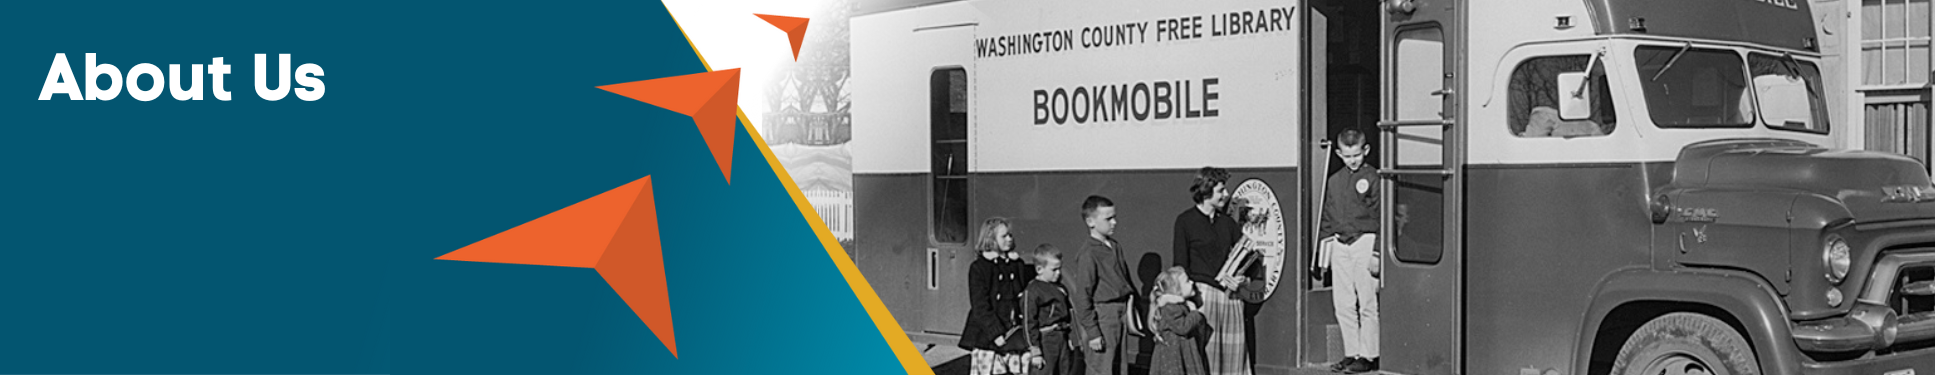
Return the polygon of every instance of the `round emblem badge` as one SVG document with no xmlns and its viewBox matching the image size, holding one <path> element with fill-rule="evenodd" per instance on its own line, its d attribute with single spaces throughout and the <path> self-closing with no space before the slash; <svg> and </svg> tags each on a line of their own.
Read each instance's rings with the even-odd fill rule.
<svg viewBox="0 0 1935 375">
<path fill-rule="evenodd" d="M 1287 243 L 1283 215 L 1273 190 L 1260 179 L 1249 179 L 1237 185 L 1232 194 L 1232 203 L 1246 206 L 1250 214 L 1241 219 L 1243 237 L 1238 244 L 1239 249 L 1228 258 L 1218 276 L 1232 275 L 1240 265 L 1236 263 L 1241 259 L 1260 254 L 1260 262 L 1265 268 L 1264 288 L 1262 298 L 1267 299 L 1280 282 L 1285 256 L 1284 247 Z"/>
<path fill-rule="evenodd" d="M 1370 182 L 1366 179 L 1361 179 L 1356 182 L 1355 187 L 1356 191 L 1360 194 L 1367 193 L 1370 187 Z"/>
</svg>

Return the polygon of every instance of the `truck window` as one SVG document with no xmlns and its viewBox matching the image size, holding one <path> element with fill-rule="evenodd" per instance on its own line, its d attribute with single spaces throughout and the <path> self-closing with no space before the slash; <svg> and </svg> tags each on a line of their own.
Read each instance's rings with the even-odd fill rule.
<svg viewBox="0 0 1935 375">
<path fill-rule="evenodd" d="M 968 149 L 968 113 L 967 78 L 965 69 L 956 67 L 934 70 L 930 77 L 930 120 L 932 209 L 931 232 L 935 241 L 943 243 L 964 243 L 968 236 L 968 187 L 967 183 Z"/>
<path fill-rule="evenodd" d="M 1604 67 L 1606 62 L 1593 63 L 1591 55 L 1574 55 L 1538 57 L 1521 62 L 1513 71 L 1508 86 L 1508 107 L 1510 132 L 1518 137 L 1595 137 L 1608 135 L 1615 129 L 1617 120 Z M 1582 118 L 1564 118 L 1561 114 L 1561 100 L 1570 97 L 1584 97 L 1589 103 L 1590 114 Z M 1585 73 L 1584 84 L 1576 84 L 1577 89 L 1561 89 L 1561 79 L 1576 79 L 1569 75 L 1562 78 L 1561 73 Z"/>
<path fill-rule="evenodd" d="M 1758 53 L 1749 54 L 1748 64 L 1760 111 L 1760 123 L 1771 128 L 1819 133 L 1827 133 L 1830 127 L 1819 70 L 1815 64 L 1790 57 Z"/>
<path fill-rule="evenodd" d="M 1736 52 L 1728 50 L 1693 48 L 1689 46 L 1641 46 L 1636 48 L 1635 58 L 1646 106 L 1654 123 L 1661 127 L 1751 127 L 1755 113 L 1747 89 L 1747 81 L 1740 57 Z"/>
<path fill-rule="evenodd" d="M 1448 83 L 1445 66 L 1450 54 L 1443 29 L 1434 26 L 1397 30 L 1391 53 L 1393 115 L 1400 120 L 1429 120 L 1454 118 L 1447 112 L 1449 97 L 1442 94 Z M 1437 175 L 1394 175 L 1387 180 L 1392 195 L 1380 198 L 1395 214 L 1388 219 L 1395 261 L 1412 264 L 1438 264 L 1444 257 L 1444 237 L 1445 177 Z M 1388 165 L 1414 168 L 1442 168 L 1455 161 L 1445 159 L 1445 128 L 1434 127 L 1404 127 L 1390 133 L 1383 133 L 1382 145 L 1388 145 L 1388 151 L 1397 155 Z"/>
</svg>

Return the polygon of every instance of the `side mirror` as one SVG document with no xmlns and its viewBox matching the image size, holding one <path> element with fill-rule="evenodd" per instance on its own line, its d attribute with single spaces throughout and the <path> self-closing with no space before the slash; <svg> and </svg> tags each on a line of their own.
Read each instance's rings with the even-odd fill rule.
<svg viewBox="0 0 1935 375">
<path fill-rule="evenodd" d="M 1590 83 L 1588 72 L 1569 72 L 1557 74 L 1556 82 L 1560 120 L 1585 120 L 1592 116 L 1592 90 L 1587 89 Z"/>
</svg>

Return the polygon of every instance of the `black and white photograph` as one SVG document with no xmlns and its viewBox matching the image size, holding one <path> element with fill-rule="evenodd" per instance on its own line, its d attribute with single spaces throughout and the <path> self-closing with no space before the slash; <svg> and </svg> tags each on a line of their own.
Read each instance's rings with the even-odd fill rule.
<svg viewBox="0 0 1935 375">
<path fill-rule="evenodd" d="M 1912 375 L 1935 370 L 1935 186 L 1931 186 L 1930 0 L 1026 0 L 863 0 L 841 4 L 836 57 L 820 74 L 826 124 L 768 130 L 768 140 L 801 184 L 893 318 L 939 374 L 1245 375 L 1341 373 L 1539 375 Z"/>
</svg>

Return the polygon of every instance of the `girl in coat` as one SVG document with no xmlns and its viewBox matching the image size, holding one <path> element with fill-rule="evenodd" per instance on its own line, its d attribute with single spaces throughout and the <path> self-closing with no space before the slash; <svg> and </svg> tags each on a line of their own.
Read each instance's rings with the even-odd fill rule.
<svg viewBox="0 0 1935 375">
<path fill-rule="evenodd" d="M 1151 301 L 1156 306 L 1151 309 L 1150 328 L 1157 334 L 1157 342 L 1150 370 L 1150 375 L 1204 375 L 1208 373 L 1202 346 L 1199 342 L 1204 321 L 1204 317 L 1189 300 L 1196 295 L 1196 289 L 1183 267 L 1177 266 L 1169 269 L 1158 276 Z"/>
<path fill-rule="evenodd" d="M 1012 244 L 1012 240 L 1008 240 L 1009 245 L 1001 247 L 1001 254 L 993 261 L 995 277 L 993 288 L 993 298 L 994 310 L 1008 328 L 1001 337 L 995 339 L 996 366 L 1003 368 L 995 370 L 994 374 L 1003 374 L 1002 369 L 1006 369 L 1008 374 L 1023 374 L 1030 357 L 1026 341 L 1026 335 L 1015 328 L 1023 325 L 1022 297 L 1036 273 L 1032 265 L 1023 260 L 1020 254 Z"/>
<path fill-rule="evenodd" d="M 1013 248 L 1013 239 L 1009 232 L 1009 224 L 1006 219 L 995 217 L 984 221 L 974 246 L 980 255 L 970 264 L 968 272 L 969 310 L 960 341 L 959 346 L 970 351 L 970 375 L 987 375 L 1008 374 L 1009 366 L 1002 366 L 1011 360 L 1004 361 L 997 352 L 1001 347 L 995 342 L 1012 326 L 1011 319 L 998 310 L 996 300 L 998 275 L 1003 267 L 995 263 L 1008 251 Z"/>
</svg>

